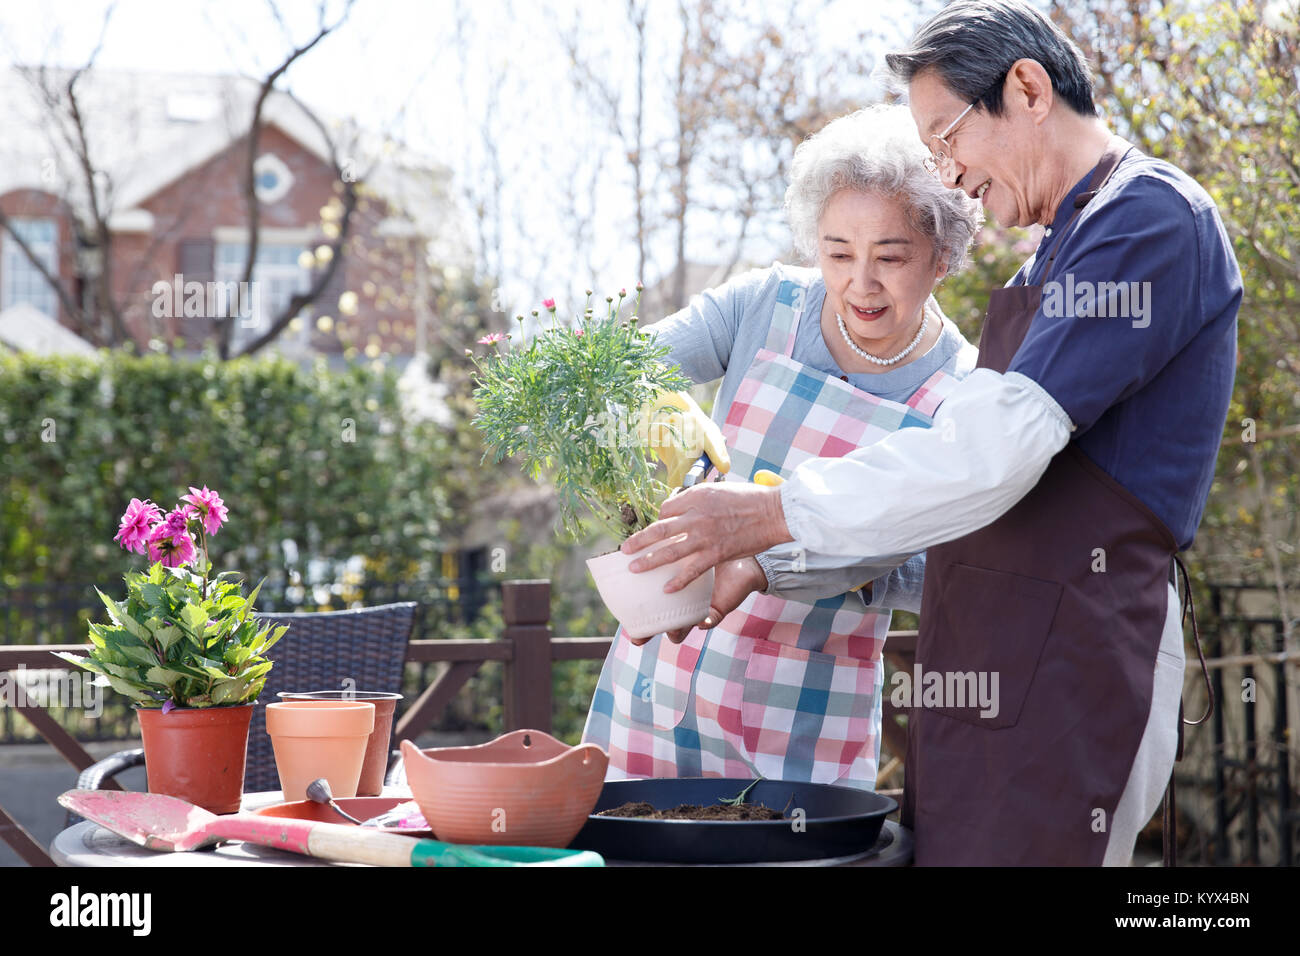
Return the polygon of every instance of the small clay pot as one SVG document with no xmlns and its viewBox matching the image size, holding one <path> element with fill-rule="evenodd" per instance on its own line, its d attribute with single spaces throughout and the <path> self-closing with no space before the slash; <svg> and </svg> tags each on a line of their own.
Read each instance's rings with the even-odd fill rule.
<svg viewBox="0 0 1300 956">
<path fill-rule="evenodd" d="M 358 797 L 380 796 L 382 792 L 389 758 L 393 719 L 397 703 L 404 698 L 398 693 L 333 690 L 297 693 L 280 692 L 276 695 L 284 700 L 358 700 L 375 704 L 375 724 L 369 739 L 357 792 Z"/>
<path fill-rule="evenodd" d="M 409 739 L 401 744 L 407 779 L 418 806 L 439 841 L 495 845 L 567 847 L 584 825 L 601 792 L 609 756 L 594 743 L 571 747 L 545 733 L 534 730 L 518 730 L 479 746 L 419 750 Z"/>
<path fill-rule="evenodd" d="M 148 792 L 181 798 L 214 814 L 231 813 L 240 810 L 245 770 L 249 726 L 254 706 L 249 704 L 203 708 L 174 708 L 165 714 L 161 709 L 136 707 L 145 753 Z"/>
<path fill-rule="evenodd" d="M 628 555 L 619 550 L 587 560 L 587 565 L 603 601 L 631 638 L 641 639 L 666 631 L 699 624 L 708 616 L 715 572 L 711 568 L 681 591 L 665 595 L 662 588 L 679 572 L 682 559 L 662 567 L 638 573 L 629 572 L 628 565 L 642 553 Z"/>
<path fill-rule="evenodd" d="M 306 800 L 306 788 L 316 778 L 326 778 L 335 797 L 355 797 L 369 737 L 374 728 L 375 708 L 373 703 L 358 701 L 294 700 L 268 704 L 266 708 L 266 728 L 271 737 L 278 772 L 285 801 Z"/>
</svg>

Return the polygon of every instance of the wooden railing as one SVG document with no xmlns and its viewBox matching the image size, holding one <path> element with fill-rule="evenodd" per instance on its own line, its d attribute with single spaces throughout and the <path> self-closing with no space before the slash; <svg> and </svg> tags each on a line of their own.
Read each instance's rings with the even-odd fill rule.
<svg viewBox="0 0 1300 956">
<path fill-rule="evenodd" d="M 502 586 L 504 628 L 500 640 L 415 640 L 408 643 L 407 661 L 417 663 L 447 662 L 450 667 L 423 691 L 400 718 L 394 730 L 395 741 L 415 739 L 438 720 L 454 697 L 487 661 L 500 661 L 504 670 L 504 731 L 530 727 L 549 732 L 552 726 L 552 665 L 559 661 L 604 659 L 612 643 L 612 637 L 554 637 L 550 624 L 550 584 L 549 580 L 506 581 Z M 96 761 L 43 707 L 28 701 L 17 708 L 49 745 L 55 748 L 72 767 L 81 772 Z M 0 673 L 19 667 L 65 669 L 72 665 L 54 655 L 54 651 L 85 652 L 86 645 L 0 646 Z M 0 806 L 0 837 L 31 866 L 53 866 L 44 848 Z M 893 717 L 898 713 L 885 696 L 884 747 L 900 763 L 906 752 L 906 732 Z M 894 666 L 911 671 L 916 632 L 891 632 L 885 651 Z"/>
</svg>

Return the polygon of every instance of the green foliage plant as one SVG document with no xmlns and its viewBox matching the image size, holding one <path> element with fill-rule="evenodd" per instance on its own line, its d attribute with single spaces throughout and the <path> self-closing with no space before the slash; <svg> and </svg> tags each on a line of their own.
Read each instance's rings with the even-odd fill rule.
<svg viewBox="0 0 1300 956">
<path fill-rule="evenodd" d="M 588 514 L 619 541 L 653 522 L 670 488 L 655 476 L 657 464 L 638 433 L 638 418 L 657 395 L 690 385 L 677 369 L 663 364 L 669 351 L 637 327 L 640 285 L 630 318 L 620 316 L 626 292 L 606 299 L 605 315 L 595 315 L 589 292 L 586 308 L 571 326 L 558 322 L 553 299 L 544 303 L 551 322 L 527 338 L 523 316 L 518 317 L 520 343 L 510 347 L 512 336 L 497 332 L 478 341 L 494 350 L 482 360 L 467 349 L 476 369 L 474 397 L 479 411 L 473 423 L 480 429 L 494 464 L 515 456 L 534 481 L 548 476 L 557 490 L 559 514 L 564 531 L 575 540 L 582 533 L 583 517 Z M 533 312 L 539 326 L 545 321 Z"/>
</svg>

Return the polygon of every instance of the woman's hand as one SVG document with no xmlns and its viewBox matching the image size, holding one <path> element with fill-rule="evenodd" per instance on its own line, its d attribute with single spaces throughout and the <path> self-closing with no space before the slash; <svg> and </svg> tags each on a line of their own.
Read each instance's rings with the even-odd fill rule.
<svg viewBox="0 0 1300 956">
<path fill-rule="evenodd" d="M 629 554 L 645 549 L 629 566 L 632 572 L 648 570 L 685 558 L 680 571 L 664 588 L 665 594 L 678 591 L 712 567 L 716 567 L 727 561 L 752 556 L 778 544 L 793 540 L 786 525 L 780 498 L 780 489 L 741 482 L 711 482 L 688 489 L 664 502 L 658 521 L 625 540 L 620 550 Z"/>
<path fill-rule="evenodd" d="M 725 562 L 716 568 L 712 595 L 708 615 L 698 626 L 706 628 L 714 627 L 741 604 L 753 592 L 766 590 L 768 583 L 765 573 L 755 558 L 749 557 L 738 560 Z M 681 643 L 694 627 L 687 627 L 666 632 L 667 638 L 674 643 Z M 632 639 L 633 644 L 640 646 L 651 639 Z"/>
</svg>

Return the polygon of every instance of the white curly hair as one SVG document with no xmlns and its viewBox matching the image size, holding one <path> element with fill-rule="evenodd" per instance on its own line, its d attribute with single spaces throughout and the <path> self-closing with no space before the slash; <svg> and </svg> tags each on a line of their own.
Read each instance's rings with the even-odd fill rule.
<svg viewBox="0 0 1300 956">
<path fill-rule="evenodd" d="M 911 225 L 933 242 L 936 262 L 946 262 L 949 275 L 964 267 L 971 244 L 983 221 L 982 206 L 957 189 L 946 188 L 926 166 L 929 150 L 922 142 L 907 106 L 876 105 L 834 120 L 797 147 L 791 167 L 791 180 L 785 196 L 785 208 L 797 251 L 809 261 L 816 260 L 818 225 L 831 197 L 841 189 L 881 193 L 901 200 Z"/>
</svg>

